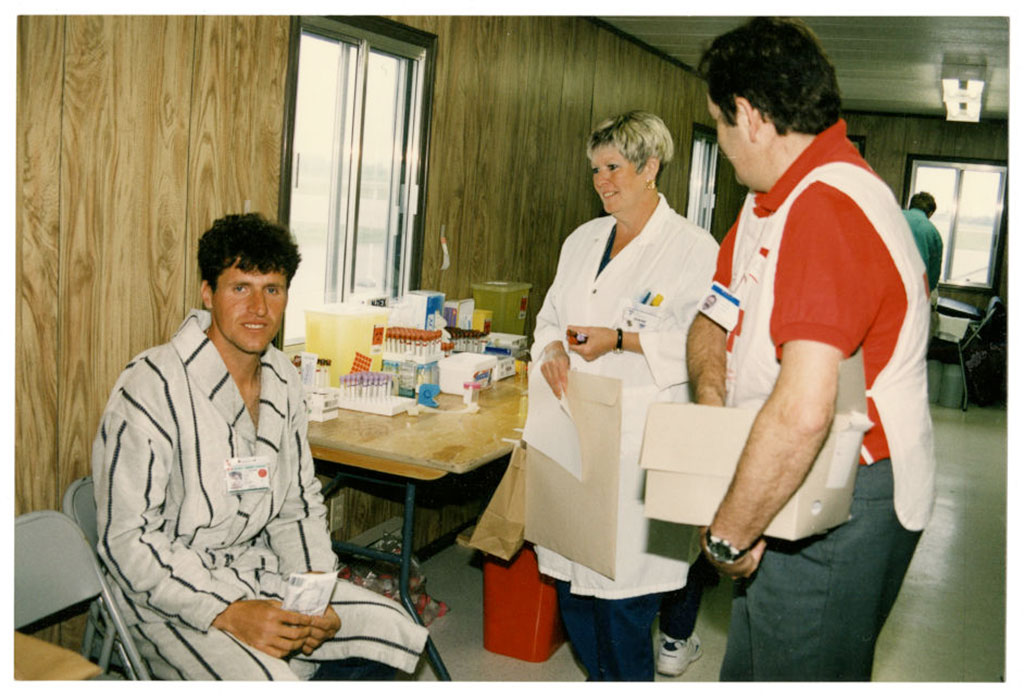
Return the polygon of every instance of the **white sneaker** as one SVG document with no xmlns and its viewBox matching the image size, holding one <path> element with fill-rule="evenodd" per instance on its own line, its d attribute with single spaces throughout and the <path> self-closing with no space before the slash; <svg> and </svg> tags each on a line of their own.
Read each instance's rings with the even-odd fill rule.
<svg viewBox="0 0 1024 696">
<path fill-rule="evenodd" d="M 662 676 L 677 677 L 683 674 L 689 665 L 701 657 L 702 651 L 700 639 L 696 634 L 692 634 L 686 641 L 674 640 L 659 631 L 659 649 L 657 659 L 657 672 Z"/>
</svg>

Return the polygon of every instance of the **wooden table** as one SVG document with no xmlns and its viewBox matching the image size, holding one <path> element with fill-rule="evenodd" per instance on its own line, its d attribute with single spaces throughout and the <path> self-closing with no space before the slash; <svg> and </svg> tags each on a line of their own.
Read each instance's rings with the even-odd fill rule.
<svg viewBox="0 0 1024 696">
<path fill-rule="evenodd" d="M 527 411 L 527 386 L 525 374 L 500 381 L 481 391 L 478 398 L 479 410 L 474 413 L 461 412 L 465 407 L 461 396 L 441 394 L 437 397 L 438 409 L 421 409 L 419 415 L 383 416 L 339 409 L 338 417 L 329 421 L 309 423 L 308 438 L 313 456 L 321 470 L 330 469 L 335 478 L 323 491 L 327 498 L 348 478 L 367 478 L 376 482 L 405 488 L 401 553 L 397 555 L 344 542 L 333 542 L 335 550 L 400 564 L 399 584 L 401 601 L 414 619 L 422 624 L 408 591 L 412 549 L 416 482 L 436 480 L 450 474 L 464 474 L 512 452 L 514 441 L 519 439 Z M 449 680 L 450 676 L 429 637 L 425 650 L 440 680 Z"/>
<path fill-rule="evenodd" d="M 511 452 L 513 445 L 505 440 L 518 440 L 526 418 L 527 388 L 525 376 L 518 375 L 500 381 L 481 391 L 479 398 L 480 411 L 473 413 L 456 413 L 465 408 L 461 396 L 438 394 L 439 409 L 423 409 L 417 417 L 404 414 L 389 417 L 341 409 L 334 420 L 309 423 L 308 438 L 313 455 L 316 459 L 419 480 L 435 480 L 449 473 L 464 474 Z"/>
</svg>

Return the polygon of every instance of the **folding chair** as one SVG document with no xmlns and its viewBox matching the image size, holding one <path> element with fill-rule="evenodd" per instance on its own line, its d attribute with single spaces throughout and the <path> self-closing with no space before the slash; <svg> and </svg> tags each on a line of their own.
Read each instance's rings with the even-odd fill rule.
<svg viewBox="0 0 1024 696">
<path fill-rule="evenodd" d="M 90 659 L 94 659 L 101 663 L 109 663 L 114 649 L 117 649 L 116 657 L 120 658 L 119 665 L 133 678 L 137 678 L 130 673 L 134 670 L 133 662 L 126 653 L 126 648 L 119 640 L 103 601 L 98 597 L 90 606 L 82 642 L 82 655 Z M 62 505 L 64 514 L 73 519 L 84 535 L 95 555 L 98 538 L 93 480 L 90 475 L 74 481 L 65 492 Z"/>
<path fill-rule="evenodd" d="M 106 630 L 117 637 L 127 677 L 134 679 L 149 679 L 150 675 L 119 612 L 105 579 L 94 549 L 89 544 L 80 528 L 69 516 L 56 511 L 44 510 L 18 516 L 15 521 L 15 629 L 34 624 L 63 610 L 91 600 L 100 604 L 98 611 Z M 114 676 L 110 670 L 110 650 L 97 661 L 105 676 Z"/>
</svg>

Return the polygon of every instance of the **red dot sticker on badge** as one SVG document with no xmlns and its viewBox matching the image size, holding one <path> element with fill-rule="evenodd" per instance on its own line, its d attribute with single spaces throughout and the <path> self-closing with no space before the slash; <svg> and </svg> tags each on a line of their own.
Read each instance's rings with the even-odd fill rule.
<svg viewBox="0 0 1024 696">
<path fill-rule="evenodd" d="M 266 468 L 262 468 L 258 470 L 258 476 L 262 478 L 266 477 L 268 473 Z"/>
</svg>

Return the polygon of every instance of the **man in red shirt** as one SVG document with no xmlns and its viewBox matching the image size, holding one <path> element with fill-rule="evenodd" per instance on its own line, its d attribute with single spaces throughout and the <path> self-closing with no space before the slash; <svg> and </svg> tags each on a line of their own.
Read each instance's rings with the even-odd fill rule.
<svg viewBox="0 0 1024 696">
<path fill-rule="evenodd" d="M 739 308 L 730 314 L 698 315 L 689 331 L 688 371 L 699 403 L 759 409 L 728 493 L 702 536 L 704 552 L 720 571 L 737 579 L 727 650 L 721 673 L 722 680 L 870 680 L 876 638 L 892 606 L 934 499 L 934 459 L 924 360 L 928 331 L 927 283 L 922 262 L 895 198 L 847 139 L 833 67 L 812 32 L 800 21 L 758 18 L 716 39 L 701 60 L 700 71 L 708 82 L 708 107 L 717 124 L 719 145 L 750 192 L 738 219 L 721 245 L 715 280 Z M 839 363 L 860 348 L 863 354 L 871 429 L 865 434 L 849 522 L 821 535 L 794 542 L 763 538 L 764 530 L 801 484 L 832 425 Z"/>
</svg>

